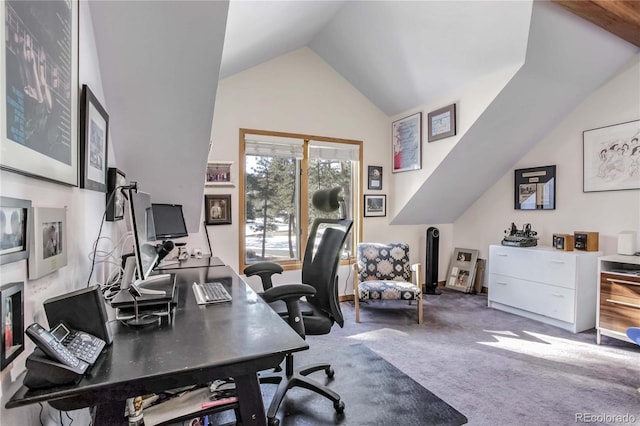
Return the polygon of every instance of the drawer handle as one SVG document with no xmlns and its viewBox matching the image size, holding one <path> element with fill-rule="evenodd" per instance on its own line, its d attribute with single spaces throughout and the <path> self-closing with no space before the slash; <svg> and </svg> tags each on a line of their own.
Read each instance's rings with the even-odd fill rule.
<svg viewBox="0 0 640 426">
<path fill-rule="evenodd" d="M 626 302 L 619 301 L 611 299 L 606 299 L 607 302 L 621 305 L 626 306 L 637 308 L 640 308 L 640 305 Z"/>
<path fill-rule="evenodd" d="M 499 281 L 495 281 L 496 284 L 505 285 L 507 285 L 507 282 Z"/>
<path fill-rule="evenodd" d="M 552 296 L 559 297 L 565 297 L 561 294 L 557 293 L 552 293 Z"/>
<path fill-rule="evenodd" d="M 611 282 L 624 284 L 635 285 L 640 285 L 640 283 L 639 282 L 635 282 L 622 280 L 611 278 L 606 278 L 606 280 Z"/>
<path fill-rule="evenodd" d="M 551 260 L 552 263 L 563 264 L 567 262 L 560 260 Z"/>
<path fill-rule="evenodd" d="M 505 253 L 497 253 L 497 256 L 506 257 L 509 255 Z"/>
</svg>

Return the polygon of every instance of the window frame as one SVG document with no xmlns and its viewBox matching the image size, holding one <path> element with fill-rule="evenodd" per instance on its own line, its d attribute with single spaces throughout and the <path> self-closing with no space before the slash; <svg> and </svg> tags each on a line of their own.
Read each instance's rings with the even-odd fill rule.
<svg viewBox="0 0 640 426">
<path fill-rule="evenodd" d="M 309 143 L 313 141 L 358 145 L 358 170 L 353 174 L 357 181 L 352 187 L 357 191 L 352 196 L 352 212 L 353 221 L 352 236 L 353 248 L 362 238 L 362 220 L 363 168 L 363 142 L 357 140 L 302 134 L 239 128 L 239 159 L 238 163 L 239 203 L 238 211 L 239 219 L 238 231 L 239 239 L 239 262 L 240 270 L 243 270 L 252 263 L 247 263 L 245 255 L 246 249 L 246 201 L 244 192 L 246 181 L 246 160 L 245 139 L 246 135 L 256 135 L 300 139 L 304 141 L 304 157 L 301 161 L 300 188 L 300 203 L 299 207 L 300 219 L 300 259 L 276 262 L 285 270 L 294 270 L 301 269 L 309 230 L 308 220 L 309 214 L 309 204 L 301 201 L 307 200 L 309 191 L 308 180 Z M 340 264 L 350 264 L 354 262 L 355 255 L 352 251 L 349 258 L 340 260 Z"/>
</svg>

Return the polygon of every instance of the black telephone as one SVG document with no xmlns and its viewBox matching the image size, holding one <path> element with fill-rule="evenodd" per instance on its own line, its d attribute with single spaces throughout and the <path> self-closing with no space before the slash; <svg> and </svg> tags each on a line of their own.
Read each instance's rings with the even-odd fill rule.
<svg viewBox="0 0 640 426">
<path fill-rule="evenodd" d="M 27 359 L 26 365 L 27 369 L 27 374 L 24 380 L 25 386 L 35 389 L 78 382 L 97 358 L 105 344 L 103 340 L 82 332 L 74 332 L 63 324 L 58 326 L 54 330 L 55 334 L 47 330 L 38 323 L 34 323 L 26 328 L 26 335 L 36 344 L 37 348 Z M 92 355 L 88 356 L 82 348 L 82 341 L 94 349 L 89 351 Z M 65 346 L 66 341 L 69 347 Z M 56 339 L 56 334 L 60 339 Z"/>
</svg>

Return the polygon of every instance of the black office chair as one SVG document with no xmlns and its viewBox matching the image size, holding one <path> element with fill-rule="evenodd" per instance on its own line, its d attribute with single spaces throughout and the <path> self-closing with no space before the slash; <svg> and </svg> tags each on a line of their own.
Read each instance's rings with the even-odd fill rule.
<svg viewBox="0 0 640 426">
<path fill-rule="evenodd" d="M 337 271 L 342 249 L 353 222 L 345 217 L 344 200 L 339 197 L 340 188 L 315 192 L 312 201 L 315 208 L 324 212 L 331 212 L 341 210 L 339 219 L 321 218 L 314 220 L 310 231 L 302 266 L 302 284 L 289 284 L 272 287 L 271 276 L 282 271 L 279 265 L 266 262 L 251 265 L 244 270 L 246 276 L 260 276 L 265 291 L 262 296 L 266 302 L 272 304 L 277 301 L 283 301 L 286 305 L 286 313 L 281 314 L 300 336 L 328 334 L 335 321 L 341 328 L 345 322 L 338 302 L 337 281 Z M 288 389 L 295 387 L 302 387 L 313 391 L 331 400 L 337 413 L 343 413 L 345 405 L 338 394 L 307 376 L 313 372 L 324 370 L 329 378 L 333 377 L 334 371 L 330 364 L 317 364 L 294 370 L 293 355 L 287 354 L 285 360 L 285 375 L 260 377 L 261 383 L 279 384 L 267 413 L 269 425 L 279 425 L 276 414 Z M 302 296 L 306 296 L 309 313 L 302 313 L 299 301 Z M 316 248 L 316 241 L 319 236 L 320 241 Z"/>
</svg>

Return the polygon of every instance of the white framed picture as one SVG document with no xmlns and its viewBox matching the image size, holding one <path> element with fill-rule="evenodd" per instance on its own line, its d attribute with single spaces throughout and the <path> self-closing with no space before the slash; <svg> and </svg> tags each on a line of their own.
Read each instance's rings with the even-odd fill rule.
<svg viewBox="0 0 640 426">
<path fill-rule="evenodd" d="M 34 207 L 32 210 L 32 220 L 30 221 L 31 231 L 31 243 L 28 262 L 28 274 L 30 280 L 39 278 L 67 265 L 67 253 L 68 249 L 67 240 L 67 232 L 66 209 L 62 208 L 54 208 Z"/>
<path fill-rule="evenodd" d="M 205 186 L 235 186 L 233 162 L 228 161 L 220 162 L 209 162 L 207 165 L 207 169 L 205 179 Z"/>
</svg>

